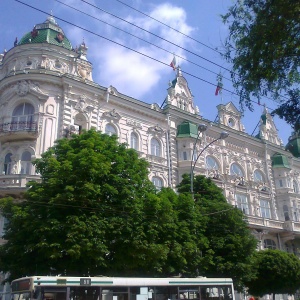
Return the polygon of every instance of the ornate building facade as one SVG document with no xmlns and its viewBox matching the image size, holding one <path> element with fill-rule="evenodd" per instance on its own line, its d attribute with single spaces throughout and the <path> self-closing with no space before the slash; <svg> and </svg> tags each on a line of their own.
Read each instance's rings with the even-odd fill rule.
<svg viewBox="0 0 300 300">
<path fill-rule="evenodd" d="M 52 16 L 48 17 L 46 21 L 36 26 L 8 51 L 0 55 L 0 198 L 9 195 L 21 199 L 28 180 L 39 180 L 31 161 L 39 157 L 58 139 L 82 130 L 94 128 L 108 134 L 116 134 L 121 142 L 138 151 L 140 157 L 146 159 L 150 164 L 150 178 L 157 188 L 168 187 L 175 189 L 183 173 L 190 173 L 193 160 L 201 152 L 193 173 L 209 176 L 223 190 L 228 202 L 244 211 L 250 228 L 259 241 L 259 248 L 277 248 L 299 255 L 300 239 L 300 218 L 299 214 L 300 198 L 299 190 L 300 176 L 300 140 L 297 132 L 293 133 L 287 146 L 283 146 L 272 118 L 266 108 L 261 116 L 258 135 L 254 137 L 245 133 L 241 115 L 233 103 L 217 105 L 218 117 L 216 121 L 206 120 L 200 116 L 187 82 L 178 68 L 174 81 L 170 82 L 164 105 L 148 104 L 119 93 L 114 86 L 103 87 L 93 81 L 91 64 L 87 58 L 87 47 L 83 42 L 77 49 L 73 49 L 70 42 Z M 199 134 L 198 124 L 207 124 L 207 130 Z M 217 139 L 224 130 L 230 135 L 225 139 Z M 0 232 L 2 232 L 5 220 L 0 220 Z M 203 150 L 211 142 L 210 146 Z"/>
</svg>

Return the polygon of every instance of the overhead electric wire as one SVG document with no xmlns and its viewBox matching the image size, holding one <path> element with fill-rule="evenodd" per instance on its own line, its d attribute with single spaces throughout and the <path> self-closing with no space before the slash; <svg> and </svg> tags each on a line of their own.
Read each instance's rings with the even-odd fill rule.
<svg viewBox="0 0 300 300">
<path fill-rule="evenodd" d="M 163 22 L 141 11 L 133 7 L 128 4 L 124 3 L 125 2 L 118 0 L 114 0 L 138 12 L 145 16 L 146 16 L 159 23 L 163 25 L 188 38 L 208 48 L 222 55 L 223 55 L 222 53 L 212 47 L 209 46 L 204 43 L 199 41 L 188 35 L 178 30 Z"/>
<path fill-rule="evenodd" d="M 58 0 L 54 0 L 57 2 L 74 10 L 79 12 L 107 25 L 112 27 L 129 35 L 157 48 L 173 55 L 174 53 L 157 45 L 142 38 L 133 34 L 118 27 L 100 19 L 85 12 L 72 6 L 62 2 L 63 1 Z M 207 71 L 216 75 L 218 75 L 218 73 L 213 71 L 198 64 L 192 61 L 187 59 L 184 57 L 177 54 L 176 53 L 176 57 L 177 57 L 188 62 L 201 68 Z M 227 80 L 231 82 L 231 79 L 228 78 L 223 76 L 222 78 Z"/>
<path fill-rule="evenodd" d="M 177 47 L 206 61 L 217 66 L 222 69 L 227 71 L 231 74 L 237 75 L 238 77 L 238 74 L 237 74 L 231 70 L 220 65 L 196 53 L 185 48 L 162 37 L 137 25 L 122 18 L 103 9 L 93 4 L 92 4 L 85 0 L 79 0 L 99 10 L 116 18 L 146 32 L 167 42 Z M 275 100 L 266 96 L 265 97 L 265 98 L 275 102 Z M 284 98 L 289 99 L 283 95 L 280 97 Z M 250 100 L 250 102 L 252 102 L 257 103 L 254 101 Z M 239 95 L 235 93 L 238 97 Z"/>
<path fill-rule="evenodd" d="M 22 204 L 31 203 L 29 204 L 33 205 L 51 208 L 57 207 L 64 208 L 74 208 L 78 209 L 87 210 L 91 212 L 102 212 L 106 214 L 107 217 L 109 213 L 110 214 L 114 214 L 112 215 L 115 216 L 122 215 L 118 217 L 127 217 L 137 215 L 141 215 L 134 212 L 132 213 L 129 212 L 124 210 L 118 210 L 114 208 L 110 209 L 105 208 L 101 207 L 101 208 L 82 206 L 78 205 L 74 205 L 59 203 L 47 203 L 40 201 L 32 201 L 26 200 L 21 203 Z M 206 216 L 218 214 L 236 209 L 238 207 L 234 206 L 233 206 L 230 208 L 218 211 L 202 214 L 200 215 L 202 216 Z M 151 210 L 151 213 L 146 213 L 145 215 L 145 210 L 142 210 L 141 213 L 142 215 L 147 217 L 145 219 L 149 218 L 153 219 L 152 218 L 157 215 L 156 211 Z"/>
<path fill-rule="evenodd" d="M 90 30 L 75 24 L 71 22 L 57 16 L 53 15 L 56 19 L 60 20 L 63 22 L 83 30 L 93 35 L 97 36 L 115 44 L 125 48 L 141 55 L 150 59 L 166 66 L 170 69 L 170 64 L 161 61 L 153 57 L 138 51 L 132 48 L 127 46 L 108 38 L 101 35 Z M 215 87 L 217 83 L 213 83 L 206 80 L 202 78 L 188 72 L 181 70 L 181 72 L 194 78 L 206 83 Z M 35 7 L 23 2 L 19 0 L 15 0 L 15 1 L 42 13 L 48 15 L 48 13 L 47 12 Z M 233 95 L 240 96 L 235 92 L 231 91 L 223 87 L 222 86 L 222 91 L 226 91 Z M 253 100 L 249 101 L 257 104 L 257 102 Z M 267 108 L 272 110 L 272 108 L 266 107 Z"/>
<path fill-rule="evenodd" d="M 221 55 L 223 55 L 223 53 L 219 51 L 214 48 L 209 46 L 204 43 L 199 41 L 188 35 L 182 32 L 163 22 L 143 12 L 128 4 L 127 4 L 120 0 L 114 0 L 116 1 L 132 9 L 132 10 L 136 11 L 145 16 L 161 24 L 190 39 L 220 54 Z M 290 99 L 283 95 L 281 95 L 281 97 L 286 99 L 288 100 Z M 232 71 L 229 72 L 232 72 L 230 73 L 238 76 L 239 75 Z M 265 98 L 275 101 L 274 99 L 271 99 L 267 97 Z M 231 81 L 233 80 L 223 77 L 224 78 Z M 233 50 L 237 50 L 232 46 Z"/>
<path fill-rule="evenodd" d="M 92 4 L 85 0 L 79 0 L 101 11 L 127 23 L 135 27 L 152 35 L 160 39 L 177 47 L 183 50 L 200 58 L 223 69 L 231 73 L 232 73 L 232 71 L 200 55 L 183 47 L 164 38 L 154 33 L 143 28 L 116 15 L 106 11 L 103 9 L 97 6 Z"/>
</svg>

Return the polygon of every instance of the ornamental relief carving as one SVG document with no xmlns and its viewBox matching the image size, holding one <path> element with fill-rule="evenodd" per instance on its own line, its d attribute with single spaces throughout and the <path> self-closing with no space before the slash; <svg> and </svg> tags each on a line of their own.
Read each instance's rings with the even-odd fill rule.
<svg viewBox="0 0 300 300">
<path fill-rule="evenodd" d="M 90 79 L 91 75 L 91 68 L 90 64 L 82 62 L 80 64 L 77 60 L 76 68 L 77 74 L 83 78 L 84 79 Z"/>
<path fill-rule="evenodd" d="M 160 137 L 164 134 L 164 130 L 160 127 L 157 124 L 156 126 L 150 127 L 148 129 L 148 133 L 150 133 L 155 136 L 160 136 Z"/>
<path fill-rule="evenodd" d="M 141 123 L 140 123 L 136 121 L 127 119 L 126 122 L 127 125 L 131 126 L 135 129 L 142 129 L 142 127 Z"/>
<path fill-rule="evenodd" d="M 82 96 L 77 96 L 77 99 L 70 99 L 65 97 L 65 100 L 70 103 L 73 109 L 78 111 L 88 113 L 94 109 L 93 103 L 92 103 L 91 99 L 88 98 L 84 95 L 80 95 Z"/>
<path fill-rule="evenodd" d="M 21 80 L 16 83 L 11 85 L 6 88 L 2 95 L 2 97 L 6 99 L 6 103 L 12 97 L 16 94 L 21 97 L 25 96 L 29 93 L 31 93 L 38 97 L 40 100 L 44 100 L 48 99 L 48 95 L 46 91 L 42 90 L 39 85 L 35 82 L 28 80 Z"/>
<path fill-rule="evenodd" d="M 117 112 L 116 111 L 115 109 L 112 110 L 108 112 L 104 112 L 102 116 L 102 117 L 106 119 L 111 120 L 119 121 L 121 119 L 121 115 Z"/>
</svg>

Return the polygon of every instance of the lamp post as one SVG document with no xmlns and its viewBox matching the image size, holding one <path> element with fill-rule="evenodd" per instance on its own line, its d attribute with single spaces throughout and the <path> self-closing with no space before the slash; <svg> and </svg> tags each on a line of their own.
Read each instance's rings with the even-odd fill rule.
<svg viewBox="0 0 300 300">
<path fill-rule="evenodd" d="M 197 162 L 199 158 L 202 154 L 207 148 L 218 140 L 227 138 L 230 135 L 226 132 L 221 132 L 219 137 L 215 139 L 205 146 L 198 155 L 193 164 L 193 158 L 195 153 L 196 145 L 198 141 L 200 134 L 200 133 L 204 132 L 207 128 L 205 124 L 200 124 L 198 127 L 198 135 L 195 141 L 193 146 L 193 150 L 191 164 L 190 176 L 191 182 L 191 193 L 194 199 L 193 183 L 194 179 L 194 170 Z"/>
</svg>

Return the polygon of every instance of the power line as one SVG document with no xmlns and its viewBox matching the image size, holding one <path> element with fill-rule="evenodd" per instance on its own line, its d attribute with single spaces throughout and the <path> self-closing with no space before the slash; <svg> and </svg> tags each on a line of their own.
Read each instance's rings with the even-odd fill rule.
<svg viewBox="0 0 300 300">
<path fill-rule="evenodd" d="M 145 16 L 146 16 L 159 23 L 163 25 L 188 38 L 208 48 L 220 54 L 220 55 L 224 55 L 223 54 L 214 48 L 211 47 L 202 42 L 201 42 L 186 34 L 176 29 L 161 21 L 133 7 L 127 4 L 122 1 L 118 0 L 114 0 L 138 12 Z"/>
<path fill-rule="evenodd" d="M 150 59 L 166 66 L 170 68 L 169 64 L 161 61 L 153 57 L 138 51 L 128 46 L 122 44 L 104 36 L 94 32 L 81 26 L 75 24 L 71 22 L 59 17 L 54 15 L 53 17 L 54 17 L 59 20 L 70 25 L 78 28 L 91 34 L 99 37 L 115 44 L 122 47 L 139 54 Z M 217 83 L 213 83 L 200 77 L 185 71 L 181 70 L 181 72 L 192 77 L 215 87 Z M 23 2 L 19 0 L 15 0 L 15 1 L 20 3 L 35 10 L 43 13 L 47 15 L 48 15 L 48 13 L 40 9 Z M 229 92 L 231 95 L 235 95 L 239 97 L 239 95 L 235 92 L 229 90 L 223 87 L 222 86 L 222 90 L 225 91 Z M 257 104 L 257 102 L 253 100 L 249 101 Z M 267 108 L 271 110 L 273 110 L 272 108 L 266 107 Z M 82 0 L 80 0 L 84 2 L 86 1 Z"/>
<path fill-rule="evenodd" d="M 114 0 L 130 8 L 155 21 L 161 24 L 190 39 L 222 55 L 224 54 L 214 48 L 211 47 L 202 42 L 201 42 L 186 34 L 178 30 L 159 20 L 127 4 L 120 0 Z M 230 73 L 235 75 L 238 76 L 240 76 L 231 70 Z M 283 95 L 280 96 L 283 98 L 288 100 L 290 99 Z M 277 102 L 273 99 L 268 98 L 270 97 L 265 97 L 275 102 Z M 231 81 L 233 80 L 223 77 L 224 78 L 227 80 Z M 231 46 L 233 50 L 237 50 L 232 46 Z M 226 68 L 223 69 L 227 70 Z M 216 72 L 215 74 L 217 74 Z"/>
<path fill-rule="evenodd" d="M 143 28 L 116 15 L 106 11 L 103 9 L 97 6 L 92 4 L 85 0 L 80 0 L 83 2 L 101 11 L 114 17 L 135 27 L 152 35 L 160 39 L 177 47 L 185 51 L 198 57 L 227 71 L 231 73 L 232 73 L 232 71 L 210 60 L 198 54 L 183 47 L 164 38 L 154 33 Z"/>
<path fill-rule="evenodd" d="M 133 34 L 118 27 L 100 19 L 85 12 L 72 6 L 62 2 L 59 0 L 54 0 L 57 2 L 63 5 L 81 13 L 90 17 L 91 18 L 96 19 L 96 20 L 114 28 L 125 33 L 153 46 L 168 53 L 172 54 L 174 53 L 157 45 L 144 39 Z M 187 59 L 184 57 L 177 54 L 176 53 L 176 57 L 177 57 L 188 62 L 201 68 L 207 71 L 216 75 L 218 75 L 218 73 L 213 71 L 198 64 L 192 61 Z M 227 80 L 231 82 L 231 79 L 224 77 L 222 77 L 222 78 Z"/>
<path fill-rule="evenodd" d="M 103 9 L 97 6 L 92 4 L 85 0 L 80 0 L 83 2 L 101 11 L 127 23 L 139 29 L 144 31 L 169 43 L 177 47 L 206 61 L 217 66 L 222 69 L 227 71 L 231 74 L 238 76 L 240 76 L 239 75 L 228 69 L 198 54 L 187 49 L 160 36 L 139 26 L 122 18 Z M 265 97 L 265 98 L 275 102 L 275 100 L 266 96 Z M 249 101 L 257 104 L 257 102 L 252 100 L 249 100 Z M 283 95 L 280 97 L 284 98 L 289 99 Z M 237 95 L 238 97 L 240 96 L 236 93 L 233 94 Z M 230 79 L 226 78 L 226 79 L 231 81 L 232 82 Z M 157 21 L 160 22 L 162 21 Z"/>
</svg>

